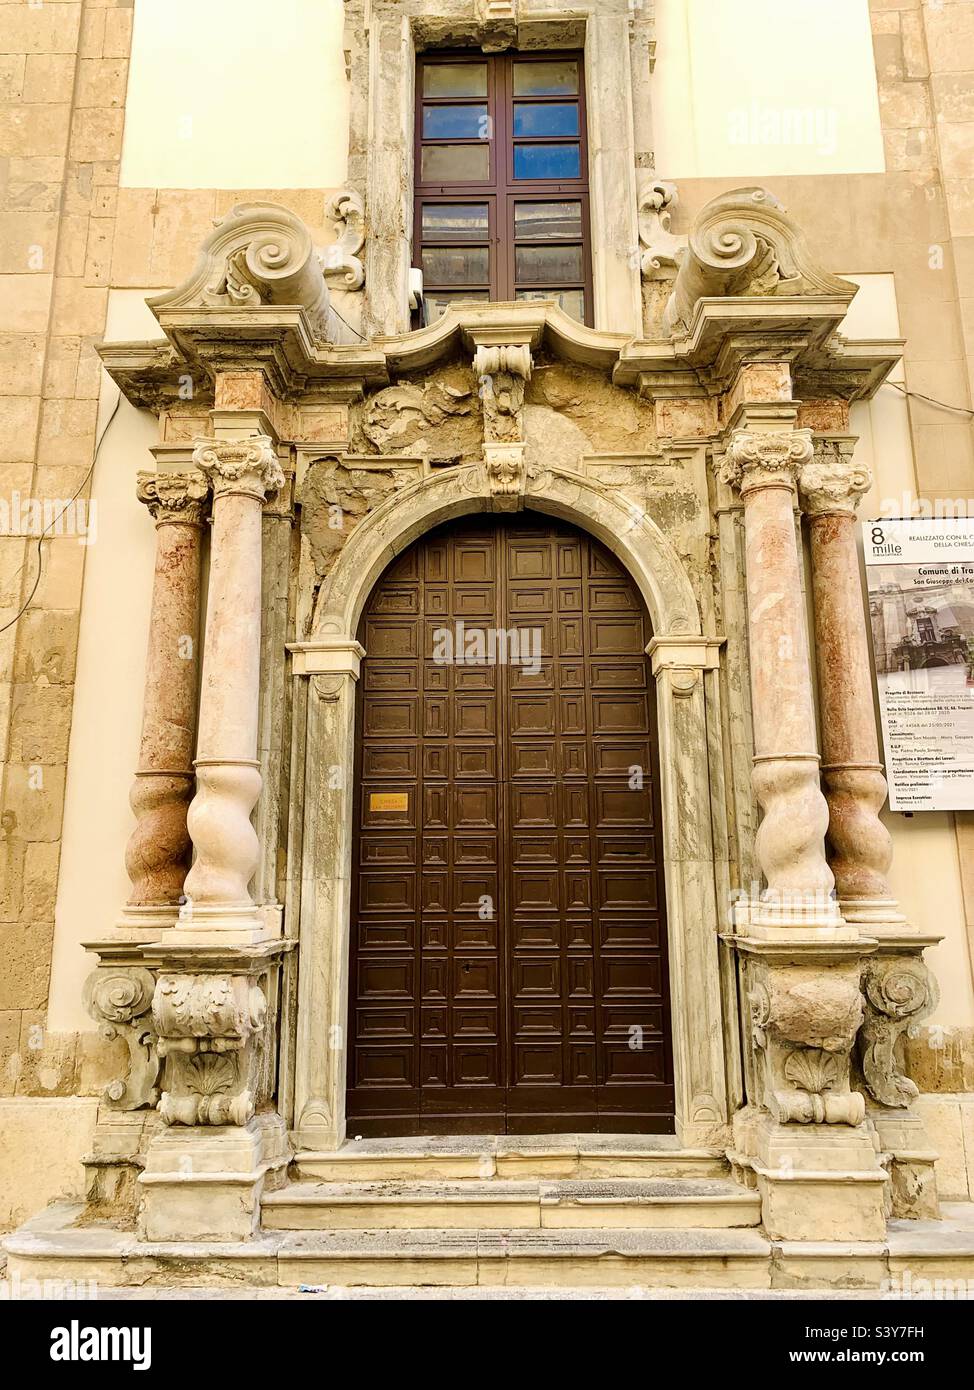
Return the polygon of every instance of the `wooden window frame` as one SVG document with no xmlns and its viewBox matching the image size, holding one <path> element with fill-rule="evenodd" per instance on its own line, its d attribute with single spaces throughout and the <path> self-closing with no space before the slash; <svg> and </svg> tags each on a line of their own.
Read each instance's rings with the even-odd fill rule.
<svg viewBox="0 0 974 1390">
<path fill-rule="evenodd" d="M 438 240 L 423 241 L 422 205 L 485 202 L 488 207 L 488 300 L 514 300 L 518 288 L 555 297 L 564 290 L 581 290 L 584 296 L 584 324 L 594 325 L 594 299 L 584 53 L 580 50 L 544 50 L 487 54 L 475 49 L 429 51 L 417 56 L 414 131 L 415 186 L 414 195 L 413 265 L 422 266 L 422 247 L 445 244 Z M 567 239 L 565 245 L 582 245 L 582 279 L 549 286 L 516 282 L 514 219 L 516 201 L 578 201 L 581 205 L 581 235 L 578 243 Z M 491 124 L 487 181 L 473 179 L 447 183 L 423 182 L 422 155 L 424 146 L 484 143 L 477 138 L 447 137 L 423 139 L 423 105 L 482 105 L 486 103 Z M 561 94 L 522 98 L 536 104 L 555 104 L 578 100 L 579 136 L 514 137 L 514 102 L 514 68 L 520 63 L 571 61 L 578 64 L 579 84 L 578 96 Z M 579 144 L 579 177 L 572 179 L 514 180 L 514 145 L 521 144 Z M 487 97 L 424 98 L 424 69 L 432 66 L 458 63 L 487 65 Z M 426 290 L 462 298 L 464 287 L 427 281 Z M 483 294 L 484 284 L 469 287 L 472 295 Z M 472 238 L 463 245 L 484 246 L 484 240 Z"/>
</svg>

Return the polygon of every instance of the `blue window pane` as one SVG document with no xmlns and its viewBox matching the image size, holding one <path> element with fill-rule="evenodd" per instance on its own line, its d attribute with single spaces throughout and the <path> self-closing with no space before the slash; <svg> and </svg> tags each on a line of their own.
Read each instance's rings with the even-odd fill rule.
<svg viewBox="0 0 974 1390">
<path fill-rule="evenodd" d="M 579 109 L 575 103 L 514 103 L 514 135 L 535 137 L 575 136 L 579 135 Z"/>
<path fill-rule="evenodd" d="M 487 104 L 423 106 L 423 137 L 429 139 L 477 138 L 488 138 Z"/>
<path fill-rule="evenodd" d="M 575 144 L 561 145 L 514 145 L 514 179 L 550 180 L 578 178 L 580 174 L 580 147 Z"/>
</svg>

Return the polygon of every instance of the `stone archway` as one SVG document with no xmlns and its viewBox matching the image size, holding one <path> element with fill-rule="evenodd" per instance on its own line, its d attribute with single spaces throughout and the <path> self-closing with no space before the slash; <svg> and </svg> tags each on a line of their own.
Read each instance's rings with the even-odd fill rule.
<svg viewBox="0 0 974 1390">
<path fill-rule="evenodd" d="M 311 640 L 294 645 L 294 674 L 309 678 L 297 700 L 293 805 L 302 829 L 300 952 L 294 1106 L 296 1143 L 301 1150 L 330 1151 L 345 1139 L 345 1054 L 343 1032 L 347 1012 L 352 785 L 356 682 L 363 650 L 354 636 L 366 597 L 389 562 L 423 533 L 452 518 L 500 508 L 486 466 L 476 465 L 436 473 L 397 492 L 358 525 L 319 595 Z M 720 1143 L 726 1136 L 728 1113 L 718 956 L 719 909 L 714 878 L 714 829 L 709 753 L 721 735 L 714 685 L 707 691 L 704 674 L 718 666 L 718 640 L 702 635 L 693 589 L 678 555 L 655 523 L 635 505 L 575 473 L 552 466 L 528 478 L 522 504 L 590 532 L 619 558 L 643 594 L 655 634 L 649 646 L 657 690 L 665 876 L 669 940 L 677 1135 L 686 1147 Z"/>
</svg>

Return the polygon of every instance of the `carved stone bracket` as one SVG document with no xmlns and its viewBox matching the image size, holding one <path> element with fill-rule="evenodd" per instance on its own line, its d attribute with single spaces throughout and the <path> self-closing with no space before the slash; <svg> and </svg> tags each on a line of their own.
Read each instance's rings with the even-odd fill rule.
<svg viewBox="0 0 974 1390">
<path fill-rule="evenodd" d="M 680 201 L 676 183 L 658 181 L 647 185 L 641 193 L 638 206 L 638 222 L 641 252 L 640 259 L 641 274 L 644 279 L 673 279 L 676 275 L 680 259 L 686 248 L 687 236 L 676 236 L 671 230 L 672 213 Z"/>
<path fill-rule="evenodd" d="M 481 44 L 485 52 L 503 51 L 509 48 L 516 42 L 518 17 L 518 0 L 474 0 L 475 17 L 481 30 Z"/>
<path fill-rule="evenodd" d="M 918 1087 L 900 1070 L 896 1055 L 897 1042 L 906 1029 L 929 1015 L 939 1002 L 939 988 L 935 978 L 919 955 L 891 954 L 872 958 L 862 971 L 862 988 L 865 1004 L 864 1018 L 858 1039 L 858 1052 L 864 1080 L 871 1096 L 880 1104 L 893 1108 L 907 1108 L 919 1093 Z"/>
<path fill-rule="evenodd" d="M 864 1119 L 865 1105 L 862 1095 L 850 1089 L 849 1059 L 862 1018 L 858 962 L 827 965 L 781 966 L 762 961 L 748 961 L 746 975 L 753 1041 L 763 1062 L 763 1095 L 759 1098 L 778 1123 L 858 1125 Z"/>
<path fill-rule="evenodd" d="M 202 245 L 199 258 L 191 275 L 176 289 L 149 301 L 153 310 L 219 307 L 252 309 L 264 305 L 298 305 L 306 311 L 313 333 L 327 341 L 343 341 L 339 321 L 331 308 L 325 273 L 306 224 L 292 212 L 276 204 L 257 202 L 236 205 L 215 227 Z M 354 241 L 356 233 L 346 230 L 344 235 Z"/>
<path fill-rule="evenodd" d="M 748 187 L 721 194 L 704 207 L 693 226 L 664 318 L 664 325 L 673 335 L 687 331 L 698 301 L 706 297 L 722 296 L 751 297 L 757 296 L 834 295 L 851 301 L 855 287 L 819 268 L 811 258 L 803 236 L 782 205 L 766 188 Z"/>
<path fill-rule="evenodd" d="M 245 1125 L 255 1112 L 253 1038 L 263 1031 L 266 1001 L 256 976 L 224 973 L 188 974 L 160 973 L 152 1001 L 152 1012 L 159 1040 L 159 1054 L 167 1059 L 167 1078 L 158 1109 L 166 1125 Z"/>
<path fill-rule="evenodd" d="M 113 966 L 96 969 L 85 981 L 83 998 L 86 1011 L 99 1026 L 100 1033 L 108 1039 L 122 1038 L 128 1047 L 129 1063 L 127 1075 L 112 1080 L 104 1090 L 103 1102 L 115 1110 L 130 1111 L 154 1107 L 159 1099 L 158 1078 L 161 1063 L 150 1016 L 155 982 L 152 973 L 146 968 Z"/>
<path fill-rule="evenodd" d="M 478 345 L 472 363 L 479 379 L 484 422 L 484 462 L 490 495 L 496 510 L 516 510 L 522 507 L 527 478 L 524 456 L 525 451 L 523 409 L 526 383 L 531 377 L 532 359 L 530 346 L 523 344 Z"/>
<path fill-rule="evenodd" d="M 356 292 L 365 286 L 365 267 L 358 254 L 363 248 L 366 235 L 364 205 L 361 196 L 353 190 L 346 189 L 335 195 L 327 206 L 327 216 L 340 225 L 339 237 L 320 254 L 320 263 L 325 279 L 334 283 L 337 289 Z"/>
</svg>

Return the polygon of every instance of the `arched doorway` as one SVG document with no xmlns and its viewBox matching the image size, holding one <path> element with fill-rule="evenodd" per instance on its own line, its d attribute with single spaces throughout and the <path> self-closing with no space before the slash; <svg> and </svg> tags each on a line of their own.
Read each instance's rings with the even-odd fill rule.
<svg viewBox="0 0 974 1390">
<path fill-rule="evenodd" d="M 358 636 L 367 653 L 358 685 L 348 1007 L 347 1116 L 352 1134 L 605 1131 L 670 1132 L 674 1108 L 655 694 L 645 650 L 652 633 L 642 596 L 617 559 L 596 538 L 545 515 L 469 516 L 427 533 L 396 559 L 376 583 L 362 615 Z"/>
</svg>

